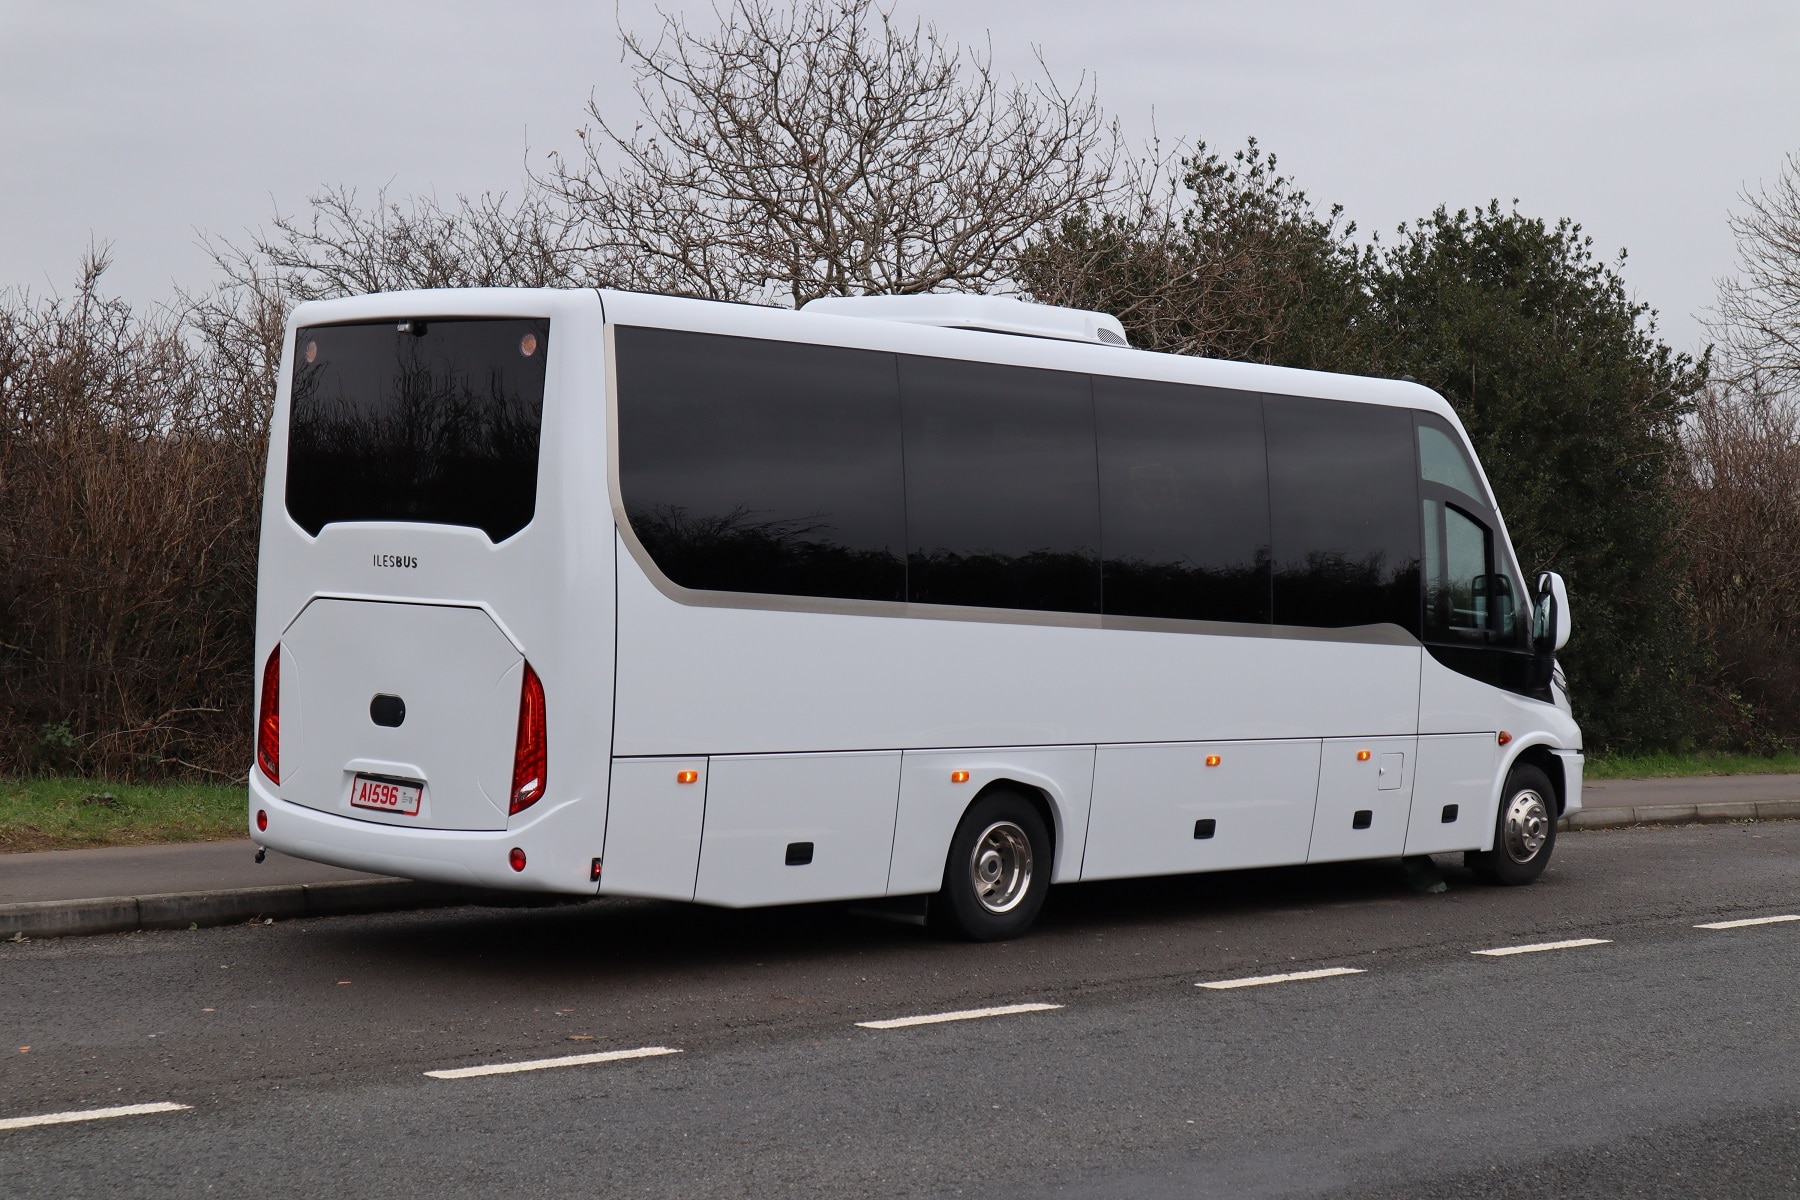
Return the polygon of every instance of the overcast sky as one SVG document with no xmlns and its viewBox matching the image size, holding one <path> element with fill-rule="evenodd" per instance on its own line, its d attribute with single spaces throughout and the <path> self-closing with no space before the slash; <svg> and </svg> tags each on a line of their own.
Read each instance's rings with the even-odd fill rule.
<svg viewBox="0 0 1800 1200">
<path fill-rule="evenodd" d="M 990 41 L 999 66 L 1030 72 L 1034 45 L 1063 82 L 1089 71 L 1104 105 L 1134 132 L 1203 139 L 1228 150 L 1254 134 L 1317 201 L 1341 203 L 1365 231 L 1495 196 L 1537 216 L 1577 218 L 1607 253 L 1628 247 L 1627 279 L 1638 298 L 1661 310 L 1664 336 L 1679 349 L 1696 348 L 1716 277 L 1733 268 L 1727 217 L 1741 189 L 1773 177 L 1800 142 L 1800 5 L 1793 0 L 1465 4 L 1403 1 L 1220 3 L 1209 0 L 901 0 L 898 12 L 926 19 L 956 41 Z M 113 289 L 139 303 L 209 281 L 200 232 L 236 236 L 329 183 L 444 195 L 519 187 L 527 155 L 570 149 L 590 91 L 609 113 L 631 114 L 630 83 L 617 54 L 617 26 L 652 27 L 654 4 L 453 0 L 162 2 L 151 0 L 0 0 L 0 285 L 64 291 L 89 238 L 114 242 Z M 663 2 L 703 22 L 707 5 Z"/>
</svg>

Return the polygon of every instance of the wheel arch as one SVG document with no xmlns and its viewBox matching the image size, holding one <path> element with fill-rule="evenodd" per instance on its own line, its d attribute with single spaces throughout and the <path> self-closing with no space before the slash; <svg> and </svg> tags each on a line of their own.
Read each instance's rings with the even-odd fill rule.
<svg viewBox="0 0 1800 1200">
<path fill-rule="evenodd" d="M 1021 795 L 1030 803 L 1043 820 L 1051 843 L 1052 860 L 1054 864 L 1062 842 L 1059 807 L 1048 791 L 1042 786 L 1001 774 L 985 783 L 964 809 L 964 816 L 985 797 L 998 792 L 1013 792 Z"/>
<path fill-rule="evenodd" d="M 1506 780 L 1518 765 L 1527 764 L 1536 767 L 1543 772 L 1550 781 L 1555 793 L 1556 815 L 1559 819 L 1564 815 L 1567 802 L 1567 783 L 1561 758 L 1553 752 L 1555 748 L 1545 741 L 1537 741 L 1515 752 L 1507 762 L 1499 780 L 1500 792 L 1504 793 Z"/>
</svg>

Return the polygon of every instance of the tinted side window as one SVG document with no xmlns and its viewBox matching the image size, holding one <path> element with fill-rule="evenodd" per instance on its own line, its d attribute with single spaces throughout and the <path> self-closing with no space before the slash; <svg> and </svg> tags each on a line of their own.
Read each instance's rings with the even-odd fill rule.
<svg viewBox="0 0 1800 1200">
<path fill-rule="evenodd" d="M 1447 424 L 1433 414 L 1417 413 L 1421 507 L 1424 524 L 1424 631 L 1427 642 L 1451 645 L 1477 645 L 1529 650 L 1529 634 L 1525 616 L 1529 600 L 1521 582 L 1512 573 L 1498 533 L 1499 518 L 1487 504 L 1468 453 Z"/>
<path fill-rule="evenodd" d="M 1475 641 L 1486 643 L 1512 629 L 1517 622 L 1516 604 L 1509 577 L 1495 573 L 1494 537 L 1487 525 L 1455 504 L 1427 496 L 1422 503 L 1424 522 L 1424 625 L 1426 639 L 1457 644 Z"/>
<path fill-rule="evenodd" d="M 1418 635 L 1420 622 L 1419 500 L 1411 414 L 1407 409 L 1305 398 L 1269 396 L 1265 398 L 1274 570 L 1274 622 L 1324 628 L 1392 622 Z"/>
<path fill-rule="evenodd" d="M 678 585 L 700 589 L 899 601 L 905 596 L 900 414 L 894 357 L 883 353 L 621 326 L 616 329 L 620 483 L 630 525 L 661 570 Z"/>
<path fill-rule="evenodd" d="M 1444 485 L 1485 505 L 1485 500 L 1472 466 L 1460 445 L 1447 429 L 1436 424 L 1435 420 L 1421 417 L 1418 424 L 1419 452 L 1421 476 L 1424 481 Z"/>
<path fill-rule="evenodd" d="M 1094 383 L 1099 450 L 1105 612 L 1120 615 L 1263 623 L 1270 621 L 1269 513 L 1261 399 L 1258 394 L 1097 376 Z"/>
<path fill-rule="evenodd" d="M 1099 522 L 1092 393 L 1087 375 L 903 356 L 899 364 L 905 424 L 909 599 L 914 602 L 1077 612 L 1100 611 Z"/>
</svg>

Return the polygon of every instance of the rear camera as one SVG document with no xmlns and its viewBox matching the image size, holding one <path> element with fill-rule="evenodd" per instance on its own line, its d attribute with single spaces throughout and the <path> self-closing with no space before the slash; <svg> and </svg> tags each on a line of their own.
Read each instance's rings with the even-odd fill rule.
<svg viewBox="0 0 1800 1200">
<path fill-rule="evenodd" d="M 526 854 L 521 848 L 515 847 L 510 850 L 508 860 L 511 867 L 515 872 L 522 872 L 526 865 Z"/>
<path fill-rule="evenodd" d="M 528 358 L 534 355 L 538 347 L 538 339 L 535 333 L 527 332 L 520 338 L 519 347 L 521 355 Z"/>
<path fill-rule="evenodd" d="M 259 831 L 266 831 L 268 824 L 268 818 L 265 810 L 258 810 L 255 818 L 256 826 Z"/>
</svg>

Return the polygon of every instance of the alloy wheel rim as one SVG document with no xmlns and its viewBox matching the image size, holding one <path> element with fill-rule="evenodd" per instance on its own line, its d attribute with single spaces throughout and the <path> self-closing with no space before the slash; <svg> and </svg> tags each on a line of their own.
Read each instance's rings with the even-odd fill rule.
<svg viewBox="0 0 1800 1200">
<path fill-rule="evenodd" d="M 1514 794 L 1509 802 L 1505 818 L 1503 838 L 1508 855 L 1516 863 L 1525 864 L 1535 859 L 1548 840 L 1551 824 L 1547 807 L 1541 795 L 1533 789 L 1524 789 Z"/>
<path fill-rule="evenodd" d="M 1034 856 L 1029 838 L 1021 827 L 1011 821 L 999 821 L 988 826 L 976 840 L 970 863 L 971 880 L 976 899 L 988 913 L 1003 914 L 1017 907 L 1028 892 L 1033 874 Z"/>
</svg>

